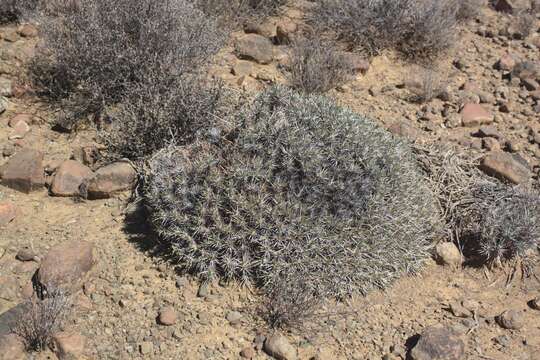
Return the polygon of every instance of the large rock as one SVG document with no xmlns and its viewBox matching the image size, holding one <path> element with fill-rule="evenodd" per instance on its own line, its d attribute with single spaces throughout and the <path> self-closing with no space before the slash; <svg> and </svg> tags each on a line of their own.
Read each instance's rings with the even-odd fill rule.
<svg viewBox="0 0 540 360">
<path fill-rule="evenodd" d="M 86 166 L 74 160 L 67 160 L 61 164 L 57 170 L 51 185 L 50 191 L 53 195 L 60 196 L 76 196 L 80 195 L 80 187 L 86 179 L 93 177 L 93 172 Z"/>
<path fill-rule="evenodd" d="M 7 334 L 9 335 L 0 336 L 0 360 L 25 360 L 27 357 L 25 351 L 25 347 L 23 342 L 21 338 L 14 334 Z"/>
<path fill-rule="evenodd" d="M 467 103 L 463 108 L 461 112 L 462 120 L 463 125 L 467 127 L 480 126 L 478 125 L 488 124 L 492 122 L 495 117 L 483 107 L 479 104 L 473 103 Z"/>
<path fill-rule="evenodd" d="M 235 46 L 236 52 L 239 58 L 253 60 L 261 64 L 266 64 L 270 63 L 273 59 L 273 46 L 271 42 L 266 38 L 260 35 L 256 34 L 246 34 L 236 39 Z"/>
<path fill-rule="evenodd" d="M 496 319 L 500 326 L 506 329 L 510 329 L 517 330 L 522 328 L 525 324 L 525 320 L 521 312 L 514 310 L 508 310 L 500 314 Z"/>
<path fill-rule="evenodd" d="M 17 209 L 14 204 L 13 204 L 9 202 L 0 202 L 0 227 L 7 225 L 9 223 L 14 220 L 17 214 Z"/>
<path fill-rule="evenodd" d="M 289 342 L 285 337 L 279 334 L 275 334 L 270 336 L 265 340 L 263 350 L 269 355 L 273 357 L 278 360 L 293 360 L 297 359 L 297 351 Z"/>
<path fill-rule="evenodd" d="M 43 154 L 39 151 L 28 149 L 24 149 L 12 156 L 2 169 L 1 173 L 2 181 L 2 185 L 6 186 L 25 193 L 29 193 L 33 191 L 39 190 L 43 187 L 45 182 L 43 164 Z"/>
<path fill-rule="evenodd" d="M 524 9 L 528 8 L 530 4 L 529 1 L 525 0 L 496 0 L 494 4 L 495 11 L 496 10 L 500 12 L 510 13 L 512 14 Z"/>
<path fill-rule="evenodd" d="M 502 56 L 497 63 L 497 68 L 502 71 L 512 71 L 516 64 L 516 60 L 514 56 L 510 54 L 507 53 Z"/>
<path fill-rule="evenodd" d="M 413 360 L 459 360 L 465 358 L 465 343 L 451 331 L 441 326 L 435 326 L 424 329 L 417 344 L 410 352 L 410 358 Z"/>
<path fill-rule="evenodd" d="M 503 181 L 508 181 L 515 184 L 523 183 L 529 180 L 531 176 L 531 172 L 524 162 L 522 162 L 517 159 L 511 154 L 501 151 L 489 153 L 482 161 L 480 167 L 480 169 L 489 175 L 497 178 Z"/>
<path fill-rule="evenodd" d="M 137 174 L 134 168 L 127 162 L 117 162 L 98 169 L 95 173 L 93 177 L 88 180 L 87 189 L 87 194 L 89 199 L 93 199 L 108 198 L 118 192 L 132 189 L 137 181 Z"/>
<path fill-rule="evenodd" d="M 450 242 L 441 242 L 436 247 L 436 251 L 437 259 L 441 264 L 446 265 L 453 266 L 457 266 L 461 265 L 462 261 L 462 257 L 460 251 L 454 243 Z"/>
<path fill-rule="evenodd" d="M 59 332 L 54 335 L 52 339 L 52 347 L 59 360 L 73 360 L 80 359 L 84 352 L 86 340 L 83 336 L 77 333 L 63 332 Z"/>
<path fill-rule="evenodd" d="M 1 338 L 11 333 L 12 328 L 16 326 L 17 322 L 20 318 L 27 310 L 27 306 L 23 303 L 20 304 L 0 314 L 0 338 Z"/>
<path fill-rule="evenodd" d="M 36 281 L 45 289 L 52 287 L 67 290 L 72 290 L 78 285 L 85 275 L 92 267 L 94 263 L 93 252 L 93 246 L 90 242 L 76 240 L 67 242 L 54 246 L 45 256 L 38 271 Z"/>
</svg>

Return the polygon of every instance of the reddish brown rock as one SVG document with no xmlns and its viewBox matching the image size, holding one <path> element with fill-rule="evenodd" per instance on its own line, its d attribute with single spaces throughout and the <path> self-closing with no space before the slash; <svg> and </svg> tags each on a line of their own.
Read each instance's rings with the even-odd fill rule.
<svg viewBox="0 0 540 360">
<path fill-rule="evenodd" d="M 422 333 L 418 342 L 410 353 L 410 358 L 413 360 L 460 360 L 465 359 L 465 343 L 458 337 L 448 329 L 441 326 L 433 326 L 425 329 Z"/>
<path fill-rule="evenodd" d="M 14 204 L 13 204 L 9 202 L 0 202 L 0 227 L 7 225 L 9 223 L 14 220 L 17 214 L 17 209 Z"/>
<path fill-rule="evenodd" d="M 256 354 L 253 348 L 249 347 L 245 347 L 247 348 L 242 349 L 240 353 L 240 356 L 243 358 L 247 359 L 251 359 L 255 358 Z"/>
<path fill-rule="evenodd" d="M 525 321 L 524 317 L 522 313 L 515 310 L 506 310 L 496 318 L 496 319 L 500 326 L 506 329 L 510 329 L 517 330 L 523 328 L 525 325 Z"/>
<path fill-rule="evenodd" d="M 480 168 L 487 174 L 504 181 L 508 181 L 515 184 L 523 183 L 529 180 L 531 176 L 531 173 L 529 169 L 526 165 L 519 161 L 512 155 L 508 153 L 500 151 L 489 153 L 482 161 Z"/>
<path fill-rule="evenodd" d="M 51 185 L 50 192 L 56 196 L 76 196 L 80 195 L 80 187 L 83 182 L 93 176 L 93 172 L 86 166 L 74 160 L 67 160 L 61 164 L 57 170 Z"/>
<path fill-rule="evenodd" d="M 86 145 L 76 148 L 73 152 L 72 158 L 84 164 L 89 166 L 94 165 L 97 161 L 99 157 L 99 149 L 94 145 Z"/>
<path fill-rule="evenodd" d="M 28 38 L 36 37 L 38 34 L 38 30 L 34 25 L 30 24 L 24 24 L 19 27 L 17 31 L 19 35 L 23 37 Z"/>
<path fill-rule="evenodd" d="M 235 45 L 236 53 L 239 58 L 253 60 L 261 64 L 267 64 L 271 62 L 273 58 L 273 47 L 271 42 L 266 38 L 260 35 L 254 34 L 247 34 L 236 39 Z"/>
<path fill-rule="evenodd" d="M 294 34 L 297 30 L 297 26 L 294 22 L 290 21 L 283 21 L 278 24 L 277 23 L 276 32 L 276 39 L 278 44 L 288 44 L 293 40 L 293 36 Z"/>
<path fill-rule="evenodd" d="M 512 71 L 516 64 L 516 61 L 514 57 L 510 54 L 506 54 L 501 57 L 497 63 L 497 69 L 501 70 L 502 71 Z"/>
<path fill-rule="evenodd" d="M 25 114 L 21 113 L 16 115 L 9 120 L 8 124 L 10 127 L 14 127 L 21 121 L 26 122 L 24 123 L 31 124 L 32 122 L 32 116 L 29 114 Z"/>
<path fill-rule="evenodd" d="M 173 307 L 166 307 L 161 310 L 159 314 L 158 319 L 159 324 L 167 326 L 170 326 L 176 324 L 177 320 L 177 314 Z"/>
<path fill-rule="evenodd" d="M 33 191 L 40 190 L 44 185 L 43 155 L 41 152 L 30 149 L 23 149 L 11 157 L 2 169 L 1 175 L 2 179 L 2 185 L 6 186 L 25 193 L 29 193 Z"/>
<path fill-rule="evenodd" d="M 20 120 L 13 126 L 13 130 L 8 137 L 9 140 L 23 139 L 30 131 L 30 128 L 28 124 L 24 121 Z"/>
<path fill-rule="evenodd" d="M 90 242 L 74 240 L 57 245 L 50 249 L 43 259 L 37 274 L 37 280 L 45 289 L 50 286 L 62 288 L 68 290 L 72 290 L 78 285 L 85 275 L 92 267 L 94 263 L 93 252 L 93 246 Z"/>
<path fill-rule="evenodd" d="M 137 180 L 137 174 L 134 168 L 127 162 L 117 162 L 98 169 L 93 177 L 88 180 L 87 189 L 87 194 L 89 199 L 94 199 L 107 198 L 118 192 L 132 189 Z"/>
<path fill-rule="evenodd" d="M 16 335 L 12 334 L 0 336 L 0 360 L 25 360 L 26 358 L 25 347 L 22 339 Z"/>
<path fill-rule="evenodd" d="M 84 351 L 86 340 L 83 336 L 77 333 L 65 332 L 59 332 L 53 336 L 52 343 L 52 347 L 55 353 L 59 360 L 70 360 L 81 359 Z"/>
<path fill-rule="evenodd" d="M 483 107 L 479 104 L 471 103 L 467 103 L 463 108 L 461 112 L 462 120 L 463 125 L 467 127 L 480 126 L 478 125 L 488 124 L 492 122 L 495 117 Z"/>
</svg>

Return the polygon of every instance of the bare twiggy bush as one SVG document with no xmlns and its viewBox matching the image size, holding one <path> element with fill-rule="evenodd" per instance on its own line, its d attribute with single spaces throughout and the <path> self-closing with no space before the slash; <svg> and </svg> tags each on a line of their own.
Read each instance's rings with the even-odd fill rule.
<svg viewBox="0 0 540 360">
<path fill-rule="evenodd" d="M 36 297 L 33 297 L 25 303 L 25 311 L 18 320 L 12 331 L 23 339 L 27 349 L 31 351 L 40 351 L 46 348 L 50 343 L 54 334 L 60 330 L 70 315 L 72 304 L 70 296 L 62 290 L 53 288 L 48 290 L 47 296 L 42 300 Z"/>
<path fill-rule="evenodd" d="M 540 197 L 535 190 L 506 185 L 495 179 L 487 176 L 478 169 L 478 159 L 470 159 L 451 148 L 438 147 L 424 148 L 416 147 L 415 152 L 439 201 L 446 224 L 447 237 L 458 244 L 471 259 L 482 263 L 495 264 L 510 258 L 522 256 L 530 249 L 540 245 L 540 228 L 538 221 L 540 217 Z"/>
<path fill-rule="evenodd" d="M 235 26 L 240 22 L 247 19 L 254 18 L 260 19 L 266 16 L 275 14 L 278 11 L 279 7 L 285 4 L 287 0 L 197 0 L 196 2 L 198 7 L 207 14 L 219 18 L 221 24 L 228 27 Z"/>
<path fill-rule="evenodd" d="M 416 271 L 429 255 L 433 239 L 438 236 L 439 216 L 431 192 L 424 182 L 409 147 L 367 119 L 337 106 L 323 97 L 301 95 L 293 91 L 277 87 L 269 89 L 238 114 L 237 129 L 213 144 L 197 142 L 186 147 L 175 147 L 161 151 L 151 160 L 145 198 L 155 230 L 177 258 L 179 267 L 204 279 L 219 277 L 236 279 L 258 285 L 270 294 L 281 289 L 283 279 L 287 279 L 287 288 L 281 300 L 290 304 L 276 304 L 272 322 L 279 325 L 299 316 L 280 313 L 282 308 L 312 311 L 306 308 L 315 298 L 339 297 L 385 287 L 402 274 Z"/>
<path fill-rule="evenodd" d="M 224 98 L 226 93 L 219 84 L 206 83 L 200 76 L 184 75 L 170 83 L 164 89 L 163 84 L 140 84 L 128 90 L 124 101 L 120 104 L 105 110 L 110 125 L 100 132 L 102 141 L 108 146 L 109 154 L 114 157 L 127 158 L 134 160 L 140 160 L 169 145 L 181 145 L 191 142 L 200 133 L 208 130 L 217 121 L 213 118 L 221 115 L 225 106 Z"/>
<path fill-rule="evenodd" d="M 421 103 L 426 103 L 444 94 L 448 91 L 448 77 L 444 71 L 440 68 L 435 66 L 426 66 L 428 67 L 419 66 L 414 69 L 411 78 L 408 82 L 409 86 L 408 86 L 414 95 L 413 101 Z"/>
<path fill-rule="evenodd" d="M 460 9 L 459 0 L 332 0 L 319 0 L 319 5 L 314 11 L 311 19 L 314 26 L 327 30 L 333 33 L 340 39 L 344 40 L 354 47 L 363 50 L 369 54 L 378 54 L 382 49 L 395 48 L 413 58 L 432 58 L 446 52 L 454 43 L 458 23 L 457 14 Z"/>
<path fill-rule="evenodd" d="M 120 0 L 116 1 L 100 0 L 75 2 L 73 9 L 67 9 L 54 16 L 45 16 L 41 19 L 44 42 L 30 68 L 37 86 L 45 96 L 60 102 L 65 113 L 63 122 L 68 126 L 90 117 L 100 120 L 105 107 L 123 102 L 128 93 L 131 97 L 134 92 L 163 91 L 168 87 L 177 86 L 182 75 L 195 73 L 208 63 L 210 57 L 219 49 L 223 37 L 215 25 L 214 21 L 197 9 L 187 0 L 166 0 L 162 1 L 142 0 Z M 138 94 L 142 99 L 146 94 Z"/>
<path fill-rule="evenodd" d="M 290 65 L 289 81 L 291 86 L 296 89 L 308 93 L 323 93 L 347 81 L 352 77 L 353 73 L 351 66 L 346 60 L 342 53 L 337 50 L 331 43 L 323 41 L 317 38 L 303 39 L 295 41 L 291 44 Z"/>
</svg>

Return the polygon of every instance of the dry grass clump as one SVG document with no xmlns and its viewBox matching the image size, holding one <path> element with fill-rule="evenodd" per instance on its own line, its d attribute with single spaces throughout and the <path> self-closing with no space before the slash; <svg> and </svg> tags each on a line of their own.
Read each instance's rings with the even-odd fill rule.
<svg viewBox="0 0 540 360">
<path fill-rule="evenodd" d="M 213 144 L 198 142 L 186 147 L 175 147 L 161 151 L 151 160 L 145 198 L 155 230 L 171 248 L 178 261 L 179 267 L 206 280 L 218 277 L 231 278 L 258 285 L 268 294 L 280 293 L 282 303 L 272 309 L 304 309 L 314 298 L 339 297 L 385 287 L 402 274 L 414 272 L 427 258 L 440 221 L 434 199 L 422 178 L 408 146 L 397 140 L 365 118 L 337 106 L 327 99 L 315 96 L 304 96 L 282 88 L 272 88 L 257 98 L 254 103 L 239 112 L 236 129 Z M 283 324 L 298 316 L 273 311 L 272 324 Z"/>
<path fill-rule="evenodd" d="M 21 315 L 12 331 L 23 339 L 23 340 L 28 351 L 41 351 L 50 345 L 53 335 L 60 330 L 68 318 L 71 312 L 72 304 L 70 296 L 60 289 L 54 289 L 48 291 L 47 297 L 42 300 L 34 296 L 24 304 L 25 308 L 25 312 Z"/>
<path fill-rule="evenodd" d="M 427 103 L 434 99 L 442 96 L 448 92 L 449 79 L 446 73 L 440 68 L 436 66 L 420 66 L 415 68 L 414 68 L 412 77 L 408 81 L 408 87 L 412 92 L 414 94 L 413 101 L 421 103 Z"/>
<path fill-rule="evenodd" d="M 291 45 L 289 82 L 292 87 L 307 93 L 323 93 L 345 82 L 351 78 L 354 72 L 342 53 L 337 50 L 331 43 L 323 41 L 317 38 L 295 40 Z"/>
<path fill-rule="evenodd" d="M 335 34 L 338 39 L 346 41 L 352 46 L 373 56 L 384 49 L 393 48 L 399 50 L 409 57 L 423 60 L 436 57 L 444 53 L 453 46 L 457 35 L 458 22 L 466 20 L 465 14 L 469 6 L 475 7 L 464 0 L 318 0 L 319 5 L 312 14 L 311 21 L 313 25 Z"/>
<path fill-rule="evenodd" d="M 489 177 L 478 169 L 478 159 L 470 159 L 450 148 L 433 147 L 429 148 L 416 148 L 415 152 L 430 182 L 430 186 L 437 195 L 446 223 L 447 238 L 457 243 L 471 260 L 478 263 L 498 264 L 507 259 L 524 256 L 528 251 L 540 245 L 540 196 L 537 191 L 527 188 L 507 185 L 494 178 Z"/>
<path fill-rule="evenodd" d="M 45 40 L 30 69 L 38 89 L 52 100 L 58 101 L 64 111 L 62 126 L 69 128 L 89 118 L 101 123 L 107 118 L 103 113 L 106 108 L 120 103 L 134 96 L 137 100 L 154 97 L 166 97 L 165 93 L 177 87 L 186 87 L 198 83 L 190 80 L 208 63 L 210 57 L 221 47 L 223 35 L 217 28 L 215 21 L 197 9 L 187 0 L 166 0 L 162 1 L 140 0 L 119 0 L 115 1 L 98 0 L 76 2 L 54 16 L 42 16 L 41 21 L 41 32 Z M 119 120 L 133 122 L 133 118 Z M 203 97 L 208 96 L 194 88 Z M 157 105 L 148 102 L 147 107 Z M 151 112 L 158 109 L 144 109 Z"/>
</svg>

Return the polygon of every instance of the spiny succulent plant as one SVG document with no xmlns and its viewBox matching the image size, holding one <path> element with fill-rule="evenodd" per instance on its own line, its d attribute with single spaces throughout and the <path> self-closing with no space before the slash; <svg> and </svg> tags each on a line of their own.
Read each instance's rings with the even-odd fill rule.
<svg viewBox="0 0 540 360">
<path fill-rule="evenodd" d="M 367 119 L 338 106 L 324 97 L 304 96 L 277 86 L 265 92 L 238 114 L 236 129 L 216 144 L 197 142 L 188 146 L 167 148 L 156 154 L 151 161 L 145 196 L 154 227 L 163 240 L 171 246 L 180 267 L 205 279 L 219 277 L 232 278 L 258 285 L 270 293 L 283 286 L 302 288 L 302 293 L 325 297 L 340 297 L 356 292 L 364 293 L 374 288 L 383 288 L 400 275 L 416 271 L 429 255 L 433 240 L 439 233 L 440 218 L 435 199 L 423 179 L 409 147 Z"/>
</svg>

